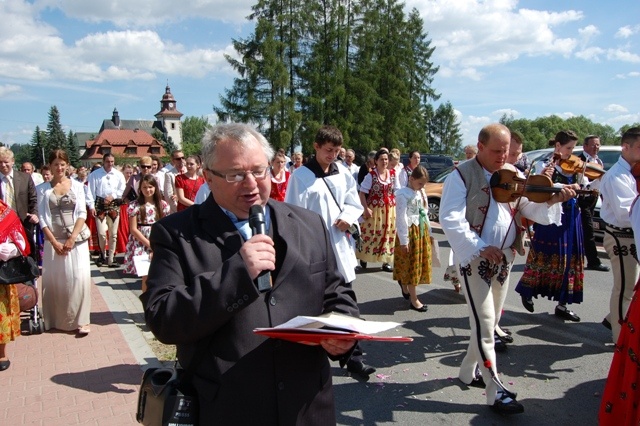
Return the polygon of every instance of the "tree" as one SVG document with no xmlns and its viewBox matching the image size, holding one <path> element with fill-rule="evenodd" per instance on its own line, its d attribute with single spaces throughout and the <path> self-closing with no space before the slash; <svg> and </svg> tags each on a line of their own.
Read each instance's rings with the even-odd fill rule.
<svg viewBox="0 0 640 426">
<path fill-rule="evenodd" d="M 75 167 L 78 167 L 80 162 L 79 159 L 79 154 L 77 145 L 77 141 L 75 135 L 73 131 L 69 130 L 67 137 L 66 146 L 65 150 L 69 158 L 69 164 Z"/>
<path fill-rule="evenodd" d="M 200 155 L 202 148 L 201 142 L 205 132 L 211 125 L 205 117 L 198 117 L 190 116 L 185 118 L 182 124 L 182 135 L 183 139 L 182 148 L 186 156 L 187 155 Z"/>
<path fill-rule="evenodd" d="M 32 137 L 30 143 L 30 150 L 29 161 L 34 164 L 37 169 L 41 168 L 46 162 L 46 158 L 45 153 L 47 136 L 45 131 L 40 130 L 39 126 L 36 126 Z"/>
<path fill-rule="evenodd" d="M 61 149 L 65 150 L 67 147 L 67 138 L 60 123 L 60 113 L 55 105 L 50 108 L 49 114 L 48 112 L 47 136 L 45 144 L 45 157 L 47 159 L 52 150 Z"/>
<path fill-rule="evenodd" d="M 439 105 L 434 114 L 430 124 L 430 132 L 433 138 L 430 152 L 443 154 L 453 156 L 459 156 L 462 146 L 462 136 L 460 130 L 460 126 L 457 121 L 457 117 L 451 103 L 447 101 L 446 103 Z"/>
<path fill-rule="evenodd" d="M 30 146 L 27 144 L 13 144 L 10 148 L 14 154 L 15 164 L 19 167 L 25 162 L 30 162 Z"/>
</svg>

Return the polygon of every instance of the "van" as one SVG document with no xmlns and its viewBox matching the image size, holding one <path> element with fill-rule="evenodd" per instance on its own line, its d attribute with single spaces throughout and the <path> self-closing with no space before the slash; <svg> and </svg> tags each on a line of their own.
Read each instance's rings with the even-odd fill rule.
<svg viewBox="0 0 640 426">
<path fill-rule="evenodd" d="M 440 174 L 444 170 L 450 167 L 454 166 L 454 160 L 449 156 L 441 154 L 421 154 L 420 166 L 421 165 L 426 168 L 429 174 L 430 178 L 432 178 Z M 405 154 L 401 154 L 400 160 L 405 167 L 409 162 L 409 153 Z"/>
</svg>

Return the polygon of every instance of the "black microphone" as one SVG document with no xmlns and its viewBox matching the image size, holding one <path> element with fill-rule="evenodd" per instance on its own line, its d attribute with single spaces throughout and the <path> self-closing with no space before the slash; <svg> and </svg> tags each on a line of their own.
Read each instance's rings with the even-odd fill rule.
<svg viewBox="0 0 640 426">
<path fill-rule="evenodd" d="M 252 235 L 262 234 L 266 234 L 266 224 L 262 206 L 258 205 L 254 205 L 250 207 L 249 216 L 249 225 L 252 231 Z M 260 273 L 260 275 L 256 278 L 255 282 L 259 291 L 263 293 L 272 289 L 270 271 L 267 270 Z"/>
</svg>

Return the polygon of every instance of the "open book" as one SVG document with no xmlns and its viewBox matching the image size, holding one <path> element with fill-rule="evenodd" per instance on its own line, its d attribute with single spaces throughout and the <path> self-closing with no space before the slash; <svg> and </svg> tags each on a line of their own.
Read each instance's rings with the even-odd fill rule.
<svg viewBox="0 0 640 426">
<path fill-rule="evenodd" d="M 328 313 L 317 317 L 305 316 L 299 316 L 292 319 L 287 322 L 272 328 L 256 328 L 254 333 L 270 337 L 297 342 L 316 343 L 326 339 L 345 339 L 405 342 L 413 341 L 413 338 L 396 336 L 375 336 L 374 334 L 400 326 L 400 323 L 392 322 L 369 321 L 338 313 Z"/>
</svg>

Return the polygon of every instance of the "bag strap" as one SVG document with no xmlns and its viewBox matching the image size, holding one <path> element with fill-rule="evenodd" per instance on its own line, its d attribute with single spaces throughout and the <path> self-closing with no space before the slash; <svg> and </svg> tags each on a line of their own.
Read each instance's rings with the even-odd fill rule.
<svg viewBox="0 0 640 426">
<path fill-rule="evenodd" d="M 324 177 L 322 179 L 325 184 L 327 187 L 333 199 L 341 213 L 342 213 L 343 209 L 340 206 L 334 194 Z"/>
</svg>

